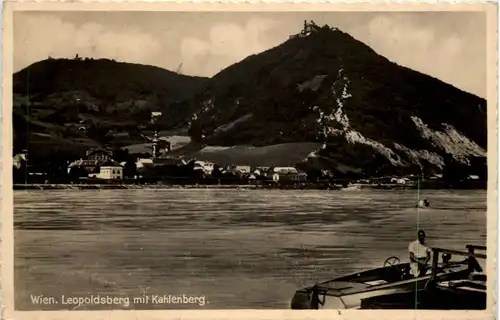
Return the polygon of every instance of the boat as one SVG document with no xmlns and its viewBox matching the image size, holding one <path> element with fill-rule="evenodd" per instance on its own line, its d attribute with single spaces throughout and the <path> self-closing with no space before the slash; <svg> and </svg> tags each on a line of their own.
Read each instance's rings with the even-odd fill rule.
<svg viewBox="0 0 500 320">
<path fill-rule="evenodd" d="M 486 259 L 486 254 L 475 251 L 486 251 L 486 246 L 466 245 L 466 251 L 461 251 L 438 248 L 432 248 L 432 263 L 423 276 L 415 277 L 410 274 L 410 263 L 403 263 L 395 256 L 387 258 L 382 267 L 329 280 L 296 291 L 291 302 L 291 309 L 432 309 L 436 310 L 465 309 L 470 310 L 486 308 L 486 276 L 477 259 Z M 461 260 L 451 261 L 452 256 L 462 256 Z M 440 254 L 444 259 L 439 263 Z"/>
<path fill-rule="evenodd" d="M 422 200 L 421 200 L 414 206 L 417 208 L 422 208 L 420 209 L 427 208 L 431 205 L 430 204 L 429 201 L 426 199 Z"/>
</svg>

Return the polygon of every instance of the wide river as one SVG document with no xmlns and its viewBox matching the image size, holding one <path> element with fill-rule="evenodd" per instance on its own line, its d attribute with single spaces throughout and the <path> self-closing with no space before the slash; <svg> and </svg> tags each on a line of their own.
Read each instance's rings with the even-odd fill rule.
<svg viewBox="0 0 500 320">
<path fill-rule="evenodd" d="M 15 308 L 21 310 L 75 308 L 81 310 L 118 308 L 122 309 L 247 308 L 289 308 L 294 291 L 304 286 L 345 274 L 381 266 L 389 256 L 399 256 L 402 262 L 408 260 L 408 243 L 416 238 L 416 229 L 421 228 L 427 232 L 428 245 L 462 249 L 467 244 L 486 245 L 486 191 L 446 191 L 422 190 L 420 196 L 430 200 L 430 208 L 416 210 L 417 191 L 316 191 L 172 189 L 167 190 L 45 191 L 15 191 Z M 85 301 L 79 306 L 68 301 L 68 297 L 129 297 L 112 305 Z M 35 298 L 40 295 L 55 298 L 47 303 L 36 303 Z M 181 304 L 168 299 L 168 295 L 184 297 L 186 303 Z M 149 302 L 132 298 L 150 296 Z"/>
</svg>

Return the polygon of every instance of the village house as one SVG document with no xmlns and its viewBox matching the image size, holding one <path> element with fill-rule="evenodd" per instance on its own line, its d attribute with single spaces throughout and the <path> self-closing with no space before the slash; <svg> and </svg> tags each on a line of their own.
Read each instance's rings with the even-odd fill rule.
<svg viewBox="0 0 500 320">
<path fill-rule="evenodd" d="M 251 175 L 255 176 L 259 176 L 263 175 L 261 170 L 257 169 L 254 169 L 250 171 L 252 172 Z"/>
<path fill-rule="evenodd" d="M 231 164 L 233 165 L 228 165 L 225 170 L 233 174 L 237 174 L 241 175 L 250 174 L 252 169 L 251 166 L 247 165 L 239 165 Z"/>
<path fill-rule="evenodd" d="M 95 160 L 79 159 L 72 162 L 68 165 L 68 173 L 71 175 L 74 171 L 78 169 L 83 173 L 79 174 L 80 177 L 85 171 L 87 176 L 90 174 L 97 174 L 99 171 L 99 169 L 101 162 L 97 160 Z"/>
<path fill-rule="evenodd" d="M 112 152 L 108 150 L 98 148 L 96 149 L 91 149 L 86 152 L 87 159 L 81 159 L 71 162 L 68 166 L 68 173 L 74 177 L 95 178 L 107 180 L 123 179 L 123 166 L 112 159 Z"/>
<path fill-rule="evenodd" d="M 257 176 L 268 177 L 268 172 L 270 168 L 271 167 L 262 166 L 259 166 L 252 168 L 251 171 L 254 176 Z"/>
<path fill-rule="evenodd" d="M 287 183 L 297 183 L 306 182 L 307 178 L 307 174 L 300 172 L 294 167 L 273 167 L 268 170 L 268 176 L 271 176 L 274 182 Z"/>
<path fill-rule="evenodd" d="M 123 167 L 119 164 L 117 165 L 101 166 L 98 174 L 91 176 L 94 178 L 102 179 L 107 180 L 122 180 L 123 178 Z"/>
<path fill-rule="evenodd" d="M 245 174 L 249 174 L 251 171 L 251 166 L 247 165 L 236 165 L 235 168 L 236 172 L 244 173 Z"/>
<path fill-rule="evenodd" d="M 194 166 L 194 170 L 201 170 L 207 175 L 211 175 L 214 169 L 214 163 L 203 161 L 197 160 L 199 161 L 195 161 Z"/>
<path fill-rule="evenodd" d="M 87 160 L 91 160 L 104 161 L 112 160 L 113 156 L 113 152 L 110 150 L 105 149 L 101 148 L 93 148 L 95 149 L 91 149 L 87 150 L 86 154 Z"/>
<path fill-rule="evenodd" d="M 151 158 L 138 158 L 136 162 L 136 167 L 137 169 L 141 169 L 141 168 L 153 165 L 153 159 Z"/>
<path fill-rule="evenodd" d="M 111 160 L 100 161 L 98 160 L 90 160 L 80 159 L 73 162 L 69 164 L 68 169 L 68 173 L 71 175 L 75 175 L 79 177 L 86 177 L 110 180 L 118 179 L 122 179 L 123 175 L 123 166 L 119 163 L 115 161 Z M 77 172 L 76 174 L 73 172 Z"/>
</svg>

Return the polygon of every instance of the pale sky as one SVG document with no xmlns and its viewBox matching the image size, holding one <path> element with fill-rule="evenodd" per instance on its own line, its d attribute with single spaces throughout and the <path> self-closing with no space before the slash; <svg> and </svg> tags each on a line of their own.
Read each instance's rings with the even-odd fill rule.
<svg viewBox="0 0 500 320">
<path fill-rule="evenodd" d="M 51 56 L 55 58 L 67 57 L 72 58 L 78 53 L 81 57 L 107 58 L 119 61 L 153 65 L 174 71 L 182 64 L 180 72 L 187 75 L 212 76 L 226 67 L 252 54 L 258 53 L 287 41 L 289 35 L 300 32 L 304 20 L 314 20 L 318 25 L 327 24 L 332 27 L 336 27 L 368 45 L 378 53 L 399 64 L 427 74 L 482 97 L 486 97 L 486 14 L 478 12 L 443 12 L 403 13 L 381 12 L 377 13 L 361 12 L 212 12 L 16 12 L 14 20 L 14 70 L 18 71 L 33 63 Z"/>
</svg>

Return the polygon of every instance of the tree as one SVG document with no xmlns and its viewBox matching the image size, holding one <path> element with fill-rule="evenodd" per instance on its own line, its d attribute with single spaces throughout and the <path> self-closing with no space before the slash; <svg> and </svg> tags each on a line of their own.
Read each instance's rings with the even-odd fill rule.
<svg viewBox="0 0 500 320">
<path fill-rule="evenodd" d="M 76 181 L 77 180 L 81 177 L 87 177 L 88 175 L 87 171 L 84 168 L 77 166 L 73 167 L 72 167 L 69 172 L 69 177 L 72 181 Z"/>
<path fill-rule="evenodd" d="M 470 174 L 470 167 L 467 165 L 461 163 L 456 160 L 450 155 L 447 155 L 443 157 L 445 161 L 445 167 L 443 171 L 443 181 L 447 182 L 450 185 L 455 185 L 461 183 L 467 179 Z"/>
<path fill-rule="evenodd" d="M 190 126 L 188 132 L 188 134 L 193 141 L 194 142 L 198 142 L 202 141 L 203 137 L 203 131 L 202 127 L 198 121 L 194 119 Z"/>
<path fill-rule="evenodd" d="M 316 168 L 313 168 L 309 170 L 304 171 L 307 173 L 307 180 L 314 182 L 318 181 L 319 179 L 323 178 L 323 175 L 321 170 Z"/>
<path fill-rule="evenodd" d="M 218 165 L 214 165 L 214 168 L 212 172 L 212 177 L 216 178 L 220 178 L 224 177 L 224 175 L 222 171 L 223 168 Z"/>
<path fill-rule="evenodd" d="M 136 161 L 135 161 L 131 158 L 129 158 L 126 162 L 124 166 L 123 173 L 124 177 L 133 177 L 137 175 L 137 168 Z"/>
<path fill-rule="evenodd" d="M 487 158 L 485 157 L 472 157 L 470 160 L 471 174 L 473 174 L 478 175 L 480 180 L 485 181 L 486 181 L 488 177 Z"/>
<path fill-rule="evenodd" d="M 26 183 L 27 175 L 27 166 L 25 158 L 22 155 L 18 154 L 19 155 L 14 156 L 13 163 L 13 182 L 16 183 Z"/>
<path fill-rule="evenodd" d="M 129 160 L 131 156 L 128 149 L 122 149 L 117 147 L 113 149 L 113 157 L 115 161 L 120 162 L 125 162 Z"/>
</svg>

